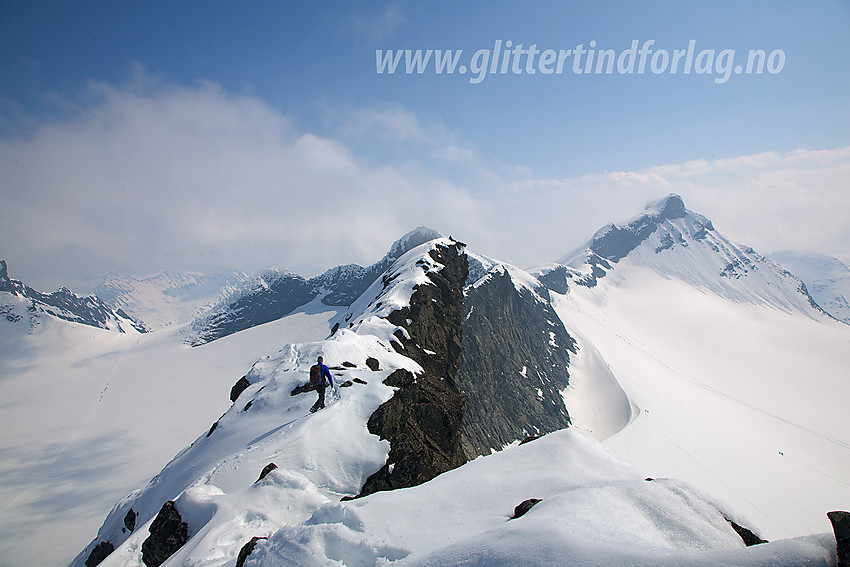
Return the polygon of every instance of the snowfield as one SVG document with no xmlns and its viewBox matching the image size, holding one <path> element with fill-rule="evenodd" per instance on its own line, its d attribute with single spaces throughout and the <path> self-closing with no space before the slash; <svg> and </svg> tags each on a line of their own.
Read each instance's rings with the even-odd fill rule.
<svg viewBox="0 0 850 567">
<path fill-rule="evenodd" d="M 0 503 L 0 554 L 9 565 L 53 566 L 68 563 L 93 536 L 116 501 L 144 485 L 174 456 L 214 422 L 230 405 L 228 394 L 232 385 L 260 358 L 278 351 L 288 340 L 318 340 L 328 336 L 328 321 L 339 312 L 316 301 L 288 317 L 197 348 L 188 347 L 178 327 L 145 334 L 122 334 L 42 316 L 34 333 L 0 318 Z M 51 545 L 44 546 L 44 534 L 49 532 Z"/>
<path fill-rule="evenodd" d="M 605 442 L 621 456 L 652 474 L 684 479 L 740 510 L 767 540 L 831 530 L 826 511 L 850 508 L 850 436 L 847 429 L 846 402 L 850 397 L 850 382 L 843 379 L 850 364 L 850 327 L 823 317 L 818 319 L 772 307 L 733 302 L 675 279 L 665 279 L 645 267 L 617 267 L 629 273 L 614 285 L 604 280 L 592 295 L 577 287 L 569 296 L 559 296 L 555 304 L 568 329 L 577 328 L 588 337 L 639 412 L 628 426 Z M 592 417 L 583 423 L 581 411 L 576 413 L 576 427 L 593 431 L 599 427 Z M 613 392 L 611 403 L 622 403 L 618 392 Z"/>
</svg>

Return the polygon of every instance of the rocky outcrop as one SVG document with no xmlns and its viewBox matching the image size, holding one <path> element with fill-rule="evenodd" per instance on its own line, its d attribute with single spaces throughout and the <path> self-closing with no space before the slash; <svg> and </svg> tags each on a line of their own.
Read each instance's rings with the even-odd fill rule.
<svg viewBox="0 0 850 567">
<path fill-rule="evenodd" d="M 543 500 L 536 498 L 532 498 L 524 501 L 515 507 L 514 512 L 510 519 L 515 519 L 520 517 L 526 514 L 532 508 Z"/>
<path fill-rule="evenodd" d="M 468 289 L 464 306 L 462 356 L 457 381 L 465 394 L 466 410 L 463 420 L 462 437 L 465 454 L 469 457 L 484 455 L 530 435 L 540 435 L 570 426 L 570 419 L 561 392 L 568 385 L 570 354 L 575 352 L 575 341 L 567 332 L 558 316 L 543 298 L 548 296 L 546 290 L 541 288 L 535 293 L 525 288 L 517 288 L 509 274 L 495 272 L 485 281 Z"/>
<path fill-rule="evenodd" d="M 231 402 L 235 402 L 241 394 L 246 389 L 250 386 L 250 382 L 247 379 L 247 375 L 240 378 L 234 385 L 231 390 L 230 394 L 230 398 Z"/>
<path fill-rule="evenodd" d="M 431 258 L 444 267 L 428 274 L 430 282 L 416 287 L 409 306 L 391 313 L 386 319 L 405 329 L 407 333 L 397 332 L 397 350 L 419 363 L 425 371 L 414 378 L 408 373 L 394 373 L 392 383 L 399 388 L 391 399 L 381 405 L 368 421 L 369 431 L 390 442 L 389 456 L 384 466 L 368 478 L 361 491 L 360 496 L 380 491 L 418 485 L 467 461 L 461 445 L 461 427 L 465 404 L 463 393 L 456 380 L 462 348 L 461 321 L 463 302 L 463 286 L 468 274 L 467 258 L 460 243 L 447 246 L 438 246 L 430 252 Z"/>
<path fill-rule="evenodd" d="M 767 543 L 768 541 L 762 539 L 749 529 L 742 526 L 731 520 L 727 520 L 735 531 L 742 539 L 747 547 Z"/>
<path fill-rule="evenodd" d="M 268 539 L 265 537 L 255 536 L 241 548 L 236 561 L 236 567 L 243 567 L 247 559 L 253 551 L 258 541 Z"/>
<path fill-rule="evenodd" d="M 827 514 L 832 525 L 836 540 L 837 562 L 837 567 L 850 567 L 850 512 L 844 511 L 832 511 Z"/>
<path fill-rule="evenodd" d="M 185 544 L 188 540 L 188 524 L 183 521 L 173 502 L 168 500 L 163 506 L 149 528 L 150 536 L 142 543 L 142 559 L 147 567 L 157 567 L 163 563 Z"/>
<path fill-rule="evenodd" d="M 125 529 L 131 532 L 135 531 L 137 515 L 135 511 L 131 507 L 125 516 L 124 523 Z"/>
<path fill-rule="evenodd" d="M 94 567 L 98 565 L 110 555 L 114 550 L 114 545 L 108 541 L 104 541 L 96 545 L 85 562 L 85 567 Z"/>
<path fill-rule="evenodd" d="M 270 463 L 264 467 L 259 476 L 255 484 L 261 481 L 270 473 L 274 470 L 278 468 L 275 463 Z"/>
</svg>

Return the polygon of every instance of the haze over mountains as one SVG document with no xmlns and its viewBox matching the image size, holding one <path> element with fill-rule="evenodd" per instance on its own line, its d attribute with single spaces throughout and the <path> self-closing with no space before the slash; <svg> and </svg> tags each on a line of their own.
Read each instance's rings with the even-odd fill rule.
<svg viewBox="0 0 850 567">
<path fill-rule="evenodd" d="M 487 564 L 548 564 L 565 555 L 594 564 L 791 565 L 834 557 L 832 535 L 792 538 L 829 531 L 825 511 L 850 507 L 850 443 L 843 420 L 850 327 L 817 301 L 800 278 L 756 251 L 732 242 L 672 194 L 626 222 L 608 225 L 560 261 L 528 271 L 488 258 L 463 243 L 421 226 L 396 242 L 384 258 L 370 267 L 340 266 L 310 280 L 281 269 L 252 277 L 162 274 L 183 296 L 113 282 L 109 304 L 138 317 L 131 305 L 160 317 L 150 333 L 118 334 L 88 323 L 52 320 L 24 333 L 14 316 L 2 319 L 4 388 L 18 432 L 4 434 L 3 510 L 4 553 L 29 558 L 43 528 L 62 534 L 54 558 L 78 565 L 235 564 L 242 547 L 258 536 L 245 565 L 451 565 L 470 557 Z M 289 395 L 321 353 L 341 386 L 326 409 L 309 415 L 314 394 Z M 170 523 L 185 531 L 178 546 L 160 546 L 149 528 Z M 3 290 L 3 314 L 21 315 L 25 303 L 10 282 Z M 773 543 L 747 548 L 733 524 L 749 528 Z M 51 474 L 34 474 L 27 460 L 35 452 L 50 459 Z M 508 520 L 515 506 L 528 499 L 541 500 L 522 518 Z M 185 325 L 186 315 L 215 296 L 215 304 Z M 64 426 L 75 433 L 58 443 L 49 433 Z M 273 462 L 277 468 L 258 482 L 260 472 Z M 243 390 L 226 395 L 243 374 Z M 231 277 L 221 295 L 212 288 Z M 68 401 L 72 407 L 65 415 L 55 409 Z M 89 462 L 96 444 L 106 449 Z"/>
</svg>

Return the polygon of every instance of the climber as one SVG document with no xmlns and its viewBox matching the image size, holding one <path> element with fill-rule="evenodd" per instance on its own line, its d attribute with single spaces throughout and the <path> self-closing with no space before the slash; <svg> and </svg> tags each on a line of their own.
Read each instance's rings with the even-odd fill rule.
<svg viewBox="0 0 850 567">
<path fill-rule="evenodd" d="M 318 398 L 315 404 L 311 407 L 310 412 L 314 412 L 325 407 L 325 391 L 328 386 L 334 386 L 332 377 L 328 367 L 323 364 L 323 356 L 317 357 L 317 363 L 310 368 L 310 379 L 309 384 L 310 388 L 317 391 Z"/>
</svg>

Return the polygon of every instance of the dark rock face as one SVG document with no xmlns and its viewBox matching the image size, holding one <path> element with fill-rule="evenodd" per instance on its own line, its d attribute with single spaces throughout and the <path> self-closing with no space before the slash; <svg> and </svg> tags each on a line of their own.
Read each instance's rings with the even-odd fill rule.
<svg viewBox="0 0 850 567">
<path fill-rule="evenodd" d="M 247 380 L 247 376 L 243 376 L 235 383 L 231 390 L 230 394 L 230 398 L 231 402 L 235 402 L 241 394 L 246 389 L 250 386 L 250 382 Z"/>
<path fill-rule="evenodd" d="M 124 524 L 127 530 L 131 532 L 135 531 L 137 515 L 135 511 L 131 508 L 125 516 L 124 520 Z"/>
<path fill-rule="evenodd" d="M 837 567 L 850 567 L 850 512 L 844 511 L 832 511 L 827 514 L 829 519 L 832 524 L 836 540 L 837 550 Z"/>
<path fill-rule="evenodd" d="M 559 266 L 551 270 L 538 275 L 537 277 L 539 281 L 549 289 L 557 293 L 564 294 L 568 293 L 569 289 L 568 281 L 569 277 L 567 269 L 565 266 Z"/>
<path fill-rule="evenodd" d="M 259 476 L 255 484 L 261 481 L 270 473 L 274 470 L 278 468 L 275 463 L 270 463 L 264 467 Z"/>
<path fill-rule="evenodd" d="M 173 502 L 168 500 L 163 506 L 149 528 L 150 536 L 142 543 L 142 559 L 147 567 L 157 567 L 163 563 L 188 541 L 188 524 L 183 521 Z"/>
<path fill-rule="evenodd" d="M 94 567 L 98 565 L 109 555 L 114 551 L 114 546 L 111 542 L 105 541 L 99 543 L 92 551 L 85 562 L 86 567 Z"/>
<path fill-rule="evenodd" d="M 727 520 L 742 539 L 747 547 L 764 543 L 768 543 L 768 541 L 760 539 L 755 533 L 731 520 Z"/>
<path fill-rule="evenodd" d="M 526 514 L 531 508 L 537 504 L 542 501 L 541 499 L 533 498 L 524 501 L 515 507 L 513 516 L 511 516 L 511 519 L 515 519 L 520 517 Z"/>
<path fill-rule="evenodd" d="M 461 425 L 465 404 L 463 395 L 455 379 L 459 365 L 462 346 L 461 333 L 461 318 L 463 303 L 463 286 L 468 274 L 467 256 L 462 253 L 463 245 L 456 243 L 451 246 L 440 246 L 431 252 L 432 259 L 445 266 L 437 272 L 429 274 L 430 284 L 419 285 L 411 297 L 410 306 L 394 312 L 387 319 L 409 331 L 409 340 L 399 332 L 396 336 L 403 347 L 395 345 L 398 350 L 418 362 L 425 371 L 413 381 L 403 372 L 393 372 L 393 382 L 400 385 L 392 398 L 380 406 L 368 421 L 369 431 L 390 442 L 388 461 L 380 470 L 368 478 L 361 491 L 361 496 L 381 491 L 418 485 L 467 461 L 461 445 Z"/>
<path fill-rule="evenodd" d="M 366 364 L 369 369 L 373 371 L 378 371 L 380 368 L 380 364 L 378 360 L 374 358 L 370 357 L 366 359 Z"/>
<path fill-rule="evenodd" d="M 465 394 L 466 402 L 462 433 L 464 451 L 468 457 L 483 455 L 530 435 L 540 435 L 570 426 L 570 418 L 560 392 L 568 385 L 570 352 L 575 352 L 575 342 L 549 304 L 541 302 L 529 291 L 518 292 L 508 274 L 493 274 L 488 281 L 468 290 L 464 305 L 465 315 L 463 322 L 463 350 L 457 380 Z"/>
<path fill-rule="evenodd" d="M 261 537 L 255 536 L 247 543 L 241 548 L 236 561 L 236 567 L 243 567 L 245 562 L 250 555 L 253 551 L 256 545 L 259 540 L 266 540 L 268 537 Z"/>
<path fill-rule="evenodd" d="M 591 246 L 591 250 L 602 258 L 617 262 L 627 255 L 644 241 L 655 231 L 659 224 L 667 220 L 673 220 L 684 217 L 687 212 L 682 198 L 672 193 L 660 204 L 656 211 L 649 212 L 632 221 L 627 226 L 608 225 L 595 237 Z"/>
<path fill-rule="evenodd" d="M 206 320 L 193 345 L 199 345 L 239 331 L 284 317 L 299 307 L 308 303 L 319 293 L 310 286 L 304 278 L 295 274 L 277 274 L 274 278 L 269 277 L 266 285 L 244 294 L 228 305 L 226 310 L 214 314 Z"/>
</svg>

